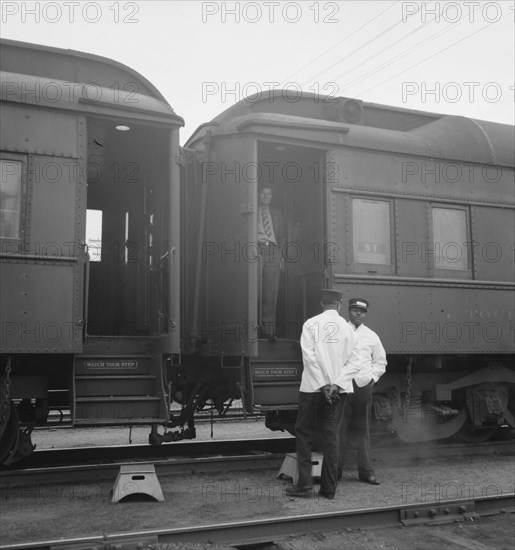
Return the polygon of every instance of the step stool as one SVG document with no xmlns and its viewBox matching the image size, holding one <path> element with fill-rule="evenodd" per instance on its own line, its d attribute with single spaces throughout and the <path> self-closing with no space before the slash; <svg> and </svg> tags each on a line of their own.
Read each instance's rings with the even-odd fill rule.
<svg viewBox="0 0 515 550">
<path fill-rule="evenodd" d="M 148 495 L 159 501 L 165 501 L 153 464 L 134 464 L 130 465 L 122 465 L 119 472 L 112 491 L 112 503 L 116 503 L 129 496 L 143 494 Z"/>
<path fill-rule="evenodd" d="M 297 455 L 296 453 L 287 453 L 277 477 L 280 477 L 284 475 L 292 478 L 294 486 L 296 485 L 299 477 Z M 311 457 L 312 467 L 312 478 L 320 478 L 323 460 L 323 454 L 317 453 L 312 453 Z"/>
</svg>

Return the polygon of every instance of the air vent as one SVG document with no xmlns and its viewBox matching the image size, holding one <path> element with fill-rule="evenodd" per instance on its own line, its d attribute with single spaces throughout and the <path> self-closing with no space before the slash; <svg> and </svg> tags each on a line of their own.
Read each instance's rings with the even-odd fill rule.
<svg viewBox="0 0 515 550">
<path fill-rule="evenodd" d="M 332 121 L 341 122 L 345 122 L 354 124 L 358 124 L 362 123 L 363 117 L 363 106 L 362 101 L 352 99 L 340 98 L 336 100 L 327 103 L 325 106 L 325 118 Z"/>
</svg>

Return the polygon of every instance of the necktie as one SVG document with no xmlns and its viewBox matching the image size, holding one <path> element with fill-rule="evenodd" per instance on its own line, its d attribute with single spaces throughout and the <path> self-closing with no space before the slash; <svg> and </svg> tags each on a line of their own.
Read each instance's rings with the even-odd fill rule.
<svg viewBox="0 0 515 550">
<path fill-rule="evenodd" d="M 263 229 L 266 236 L 270 239 L 272 239 L 272 222 L 271 222 L 269 209 L 265 207 L 266 208 L 262 208 L 262 217 Z"/>
</svg>

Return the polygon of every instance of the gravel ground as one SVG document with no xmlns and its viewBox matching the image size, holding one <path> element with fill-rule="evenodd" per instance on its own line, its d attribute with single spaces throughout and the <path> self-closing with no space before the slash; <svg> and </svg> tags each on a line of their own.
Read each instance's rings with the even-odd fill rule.
<svg viewBox="0 0 515 550">
<path fill-rule="evenodd" d="M 1 544 L 8 544 L 84 536 L 89 534 L 122 533 L 151 529 L 177 528 L 235 521 L 384 506 L 424 503 L 462 498 L 513 493 L 515 489 L 515 473 L 513 457 L 501 454 L 482 456 L 439 458 L 428 456 L 411 463 L 393 464 L 377 449 L 374 454 L 377 474 L 382 483 L 377 487 L 358 482 L 354 469 L 346 470 L 335 499 L 330 501 L 314 495 L 308 499 L 290 499 L 284 493 L 291 480 L 277 478 L 278 470 L 266 470 L 230 472 L 214 472 L 185 475 L 160 476 L 159 481 L 165 498 L 164 502 L 137 501 L 112 504 L 110 494 L 115 480 L 109 483 L 35 485 L 18 488 L 1 487 Z M 127 430 L 110 428 L 101 430 L 72 430 L 58 429 L 37 434 L 48 448 L 70 445 L 71 438 L 79 437 L 79 445 L 127 443 Z M 280 437 L 285 434 L 268 432 L 261 423 L 252 422 L 244 424 L 227 423 L 213 425 L 214 436 L 222 439 L 241 437 Z M 402 548 L 406 546 L 366 546 L 362 534 L 354 532 L 350 540 L 358 548 Z M 279 548 L 316 548 L 306 538 Z M 148 429 L 133 430 L 133 443 L 146 442 Z M 341 543 L 321 538 L 319 548 L 341 548 Z M 210 425 L 201 425 L 198 436 L 209 439 Z M 449 547 L 442 543 L 441 548 Z M 490 546 L 477 546 L 482 549 Z"/>
</svg>

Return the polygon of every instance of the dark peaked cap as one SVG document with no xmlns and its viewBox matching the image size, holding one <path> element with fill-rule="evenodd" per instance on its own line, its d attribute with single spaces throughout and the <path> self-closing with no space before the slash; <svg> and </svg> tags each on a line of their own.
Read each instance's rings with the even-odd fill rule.
<svg viewBox="0 0 515 550">
<path fill-rule="evenodd" d="M 369 304 L 367 300 L 360 298 L 352 298 L 349 302 L 349 308 L 353 307 L 357 307 L 362 309 L 366 311 L 368 311 Z"/>
<path fill-rule="evenodd" d="M 342 292 L 330 289 L 322 289 L 321 292 L 321 301 L 324 303 L 340 303 L 342 302 L 343 294 Z"/>
</svg>

